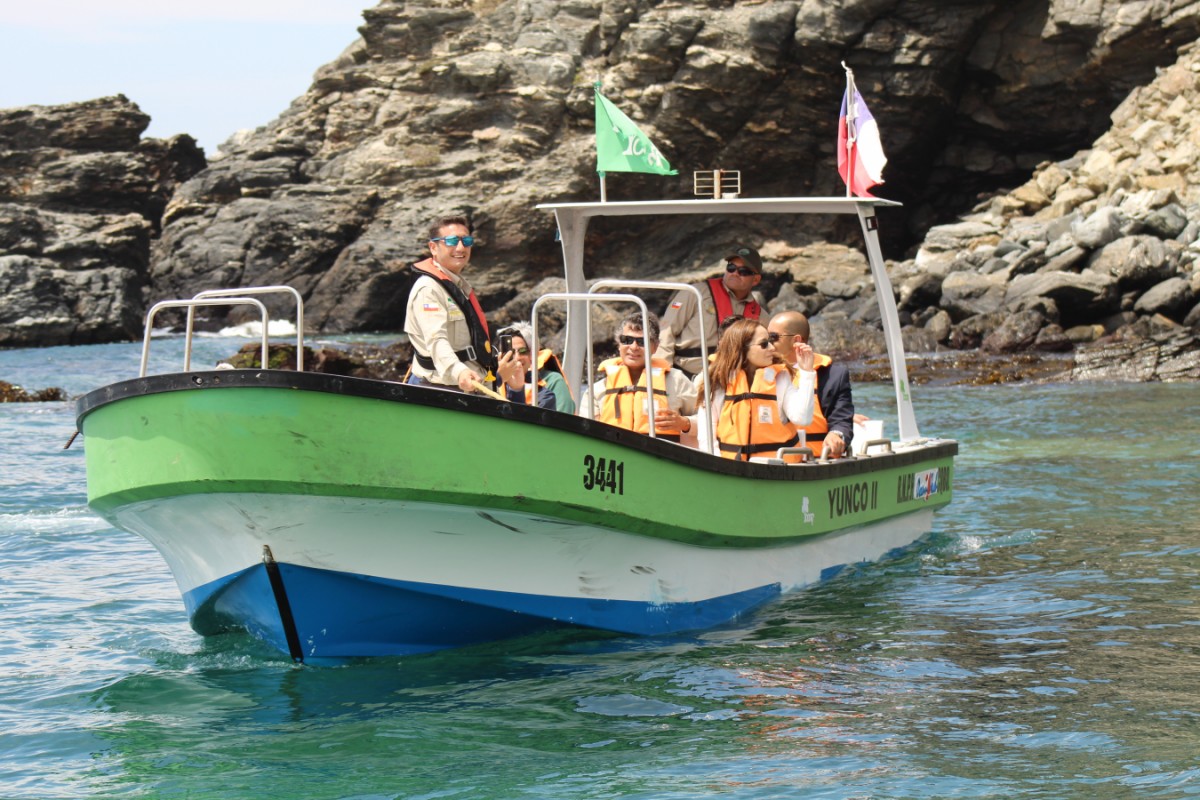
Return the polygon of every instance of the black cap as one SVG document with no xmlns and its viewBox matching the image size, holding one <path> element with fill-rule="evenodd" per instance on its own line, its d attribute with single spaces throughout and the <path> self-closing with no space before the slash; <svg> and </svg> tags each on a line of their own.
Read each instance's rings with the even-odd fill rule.
<svg viewBox="0 0 1200 800">
<path fill-rule="evenodd" d="M 760 274 L 762 273 L 762 261 L 758 252 L 753 248 L 746 245 L 736 244 L 730 248 L 728 254 L 723 258 L 727 261 L 737 258 L 741 258 L 749 268 Z"/>
</svg>

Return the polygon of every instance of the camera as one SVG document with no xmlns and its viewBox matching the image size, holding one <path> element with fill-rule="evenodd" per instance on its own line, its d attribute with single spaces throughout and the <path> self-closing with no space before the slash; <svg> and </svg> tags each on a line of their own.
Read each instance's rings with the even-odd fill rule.
<svg viewBox="0 0 1200 800">
<path fill-rule="evenodd" d="M 513 349 L 513 345 L 512 343 L 513 335 L 511 334 L 500 334 L 498 338 L 498 352 L 502 354 Z"/>
</svg>

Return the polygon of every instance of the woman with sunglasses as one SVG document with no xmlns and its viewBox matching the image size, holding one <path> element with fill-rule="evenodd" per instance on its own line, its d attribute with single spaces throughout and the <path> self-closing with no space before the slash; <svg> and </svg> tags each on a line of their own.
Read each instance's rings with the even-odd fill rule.
<svg viewBox="0 0 1200 800">
<path fill-rule="evenodd" d="M 720 455 L 730 459 L 748 460 L 752 457 L 773 457 L 779 448 L 796 446 L 799 442 L 799 431 L 811 422 L 814 403 L 815 375 L 811 348 L 797 348 L 799 377 L 794 381 L 791 366 L 777 353 L 766 328 L 756 320 L 741 320 L 731 325 L 721 338 L 709 371 L 709 382 L 713 394 L 711 407 L 716 418 L 715 432 Z M 795 462 L 801 460 L 799 455 L 785 456 L 785 460 Z"/>
<path fill-rule="evenodd" d="M 527 322 L 514 323 L 498 332 L 499 337 L 511 336 L 511 351 L 525 372 L 525 396 L 527 404 L 571 414 L 575 413 L 576 406 L 562 372 L 561 364 L 552 350 L 543 347 L 536 355 L 538 370 L 538 388 L 535 396 L 532 380 L 532 368 L 535 355 L 531 352 L 532 328 Z M 498 352 L 503 356 L 505 351 L 501 348 Z"/>
</svg>

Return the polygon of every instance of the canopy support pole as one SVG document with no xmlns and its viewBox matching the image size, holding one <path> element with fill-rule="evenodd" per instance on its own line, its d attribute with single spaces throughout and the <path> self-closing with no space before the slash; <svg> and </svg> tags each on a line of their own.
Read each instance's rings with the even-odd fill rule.
<svg viewBox="0 0 1200 800">
<path fill-rule="evenodd" d="M 860 203 L 856 206 L 865 241 L 869 264 L 874 282 L 894 385 L 898 412 L 899 440 L 903 442 L 919 439 L 919 434 L 912 403 L 898 313 L 893 290 L 882 257 L 878 234 L 878 220 L 873 206 Z"/>
</svg>

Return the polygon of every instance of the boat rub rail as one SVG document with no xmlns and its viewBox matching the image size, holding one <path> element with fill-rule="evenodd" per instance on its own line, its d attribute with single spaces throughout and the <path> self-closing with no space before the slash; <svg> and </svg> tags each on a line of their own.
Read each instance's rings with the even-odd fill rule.
<svg viewBox="0 0 1200 800">
<path fill-rule="evenodd" d="M 807 481 L 859 474 L 957 455 L 958 443 L 952 440 L 932 440 L 916 448 L 893 443 L 894 452 L 797 466 L 783 466 L 730 460 L 592 420 L 537 407 L 496 401 L 482 396 L 372 379 L 316 373 L 279 370 L 246 369 L 162 374 L 118 382 L 90 392 L 76 400 L 77 429 L 82 430 L 83 417 L 102 406 L 128 398 L 168 392 L 219 389 L 256 388 L 299 389 L 394 402 L 401 402 L 503 418 L 567 431 L 718 473 L 759 479 Z"/>
</svg>

